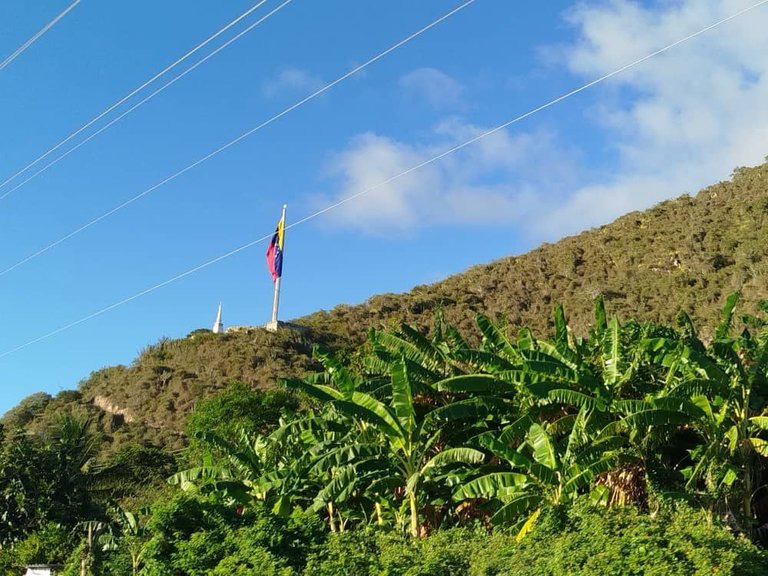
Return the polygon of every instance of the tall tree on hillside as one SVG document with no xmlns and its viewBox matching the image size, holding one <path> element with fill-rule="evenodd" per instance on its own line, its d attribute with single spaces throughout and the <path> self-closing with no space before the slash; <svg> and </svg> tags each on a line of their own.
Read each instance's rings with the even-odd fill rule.
<svg viewBox="0 0 768 576">
<path fill-rule="evenodd" d="M 44 437 L 39 437 L 20 434 L 10 439 L 0 457 L 0 542 L 4 545 L 10 544 L 48 522 L 52 522 L 71 527 L 81 519 L 100 517 L 101 511 L 94 502 L 89 491 L 90 468 L 96 445 L 88 419 L 68 413 L 59 415 Z"/>
</svg>

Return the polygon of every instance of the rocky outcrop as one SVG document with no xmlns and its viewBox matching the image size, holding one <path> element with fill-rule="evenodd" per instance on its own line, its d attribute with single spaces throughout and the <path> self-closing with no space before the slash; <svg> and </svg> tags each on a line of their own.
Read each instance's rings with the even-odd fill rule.
<svg viewBox="0 0 768 576">
<path fill-rule="evenodd" d="M 129 423 L 134 421 L 134 418 L 127 409 L 123 409 L 111 403 L 108 397 L 96 395 L 93 400 L 93 404 L 108 413 L 111 414 L 122 417 L 124 421 Z"/>
</svg>

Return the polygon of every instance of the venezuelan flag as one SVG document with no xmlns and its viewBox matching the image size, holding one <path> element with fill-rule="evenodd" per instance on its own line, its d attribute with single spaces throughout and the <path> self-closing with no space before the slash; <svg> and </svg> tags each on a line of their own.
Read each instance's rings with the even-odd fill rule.
<svg viewBox="0 0 768 576">
<path fill-rule="evenodd" d="M 283 252 L 284 240 L 284 216 L 278 223 L 274 234 L 267 249 L 266 255 L 267 267 L 274 281 L 281 277 L 282 271 Z"/>
</svg>

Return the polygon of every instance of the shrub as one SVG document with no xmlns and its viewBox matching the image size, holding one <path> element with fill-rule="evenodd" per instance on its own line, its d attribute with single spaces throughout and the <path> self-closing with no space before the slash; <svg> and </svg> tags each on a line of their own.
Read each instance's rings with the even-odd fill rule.
<svg viewBox="0 0 768 576">
<path fill-rule="evenodd" d="M 468 574 L 475 548 L 489 537 L 483 532 L 478 533 L 467 529 L 450 529 L 439 531 L 430 537 L 420 540 L 405 540 L 401 538 L 396 541 L 380 537 L 379 541 L 382 570 L 382 576 L 463 576 Z"/>
<path fill-rule="evenodd" d="M 209 574 L 213 576 L 252 576 L 256 574 L 260 576 L 291 576 L 295 573 L 287 564 L 285 560 L 276 556 L 263 546 L 259 545 L 248 539 L 247 535 L 241 530 L 231 536 L 230 543 L 233 547 L 232 552 L 220 561 Z"/>
<path fill-rule="evenodd" d="M 304 572 L 305 576 L 373 576 L 379 573 L 380 567 L 378 561 L 379 556 L 375 532 L 365 530 L 332 534 L 321 547 L 317 547 L 308 558 Z"/>
<path fill-rule="evenodd" d="M 182 493 L 168 502 L 156 506 L 147 525 L 151 537 L 145 549 L 146 566 L 145 573 L 149 575 L 184 574 L 190 576 L 216 574 L 229 574 L 237 566 L 237 574 L 247 569 L 249 574 L 284 576 L 292 574 L 294 568 L 299 570 L 304 566 L 308 550 L 314 545 L 319 545 L 324 537 L 322 521 L 314 515 L 308 516 L 298 511 L 288 518 L 276 517 L 268 508 L 259 503 L 250 506 L 241 514 L 231 507 L 223 505 L 214 498 Z"/>
<path fill-rule="evenodd" d="M 473 563 L 471 572 L 472 576 L 554 575 L 569 574 L 583 576 L 629 576 L 634 575 L 653 576 L 730 575 L 749 576 L 768 573 L 768 557 L 745 539 L 734 538 L 724 526 L 709 526 L 703 513 L 686 508 L 652 517 L 629 508 L 610 510 L 589 508 L 581 505 L 571 509 L 563 526 L 552 523 L 548 529 L 540 527 L 517 546 L 512 538 L 495 546 L 486 546 Z"/>
<path fill-rule="evenodd" d="M 241 430 L 249 434 L 268 432 L 277 425 L 280 417 L 284 410 L 292 411 L 298 409 L 298 403 L 294 395 L 287 391 L 276 389 L 266 391 L 254 390 L 244 382 L 234 381 L 216 395 L 201 402 L 190 416 L 187 425 L 187 432 L 195 445 L 195 436 L 200 432 L 214 433 L 230 441 L 235 440 L 239 437 Z"/>
<path fill-rule="evenodd" d="M 23 564 L 57 564 L 63 562 L 76 544 L 72 531 L 57 524 L 47 523 L 38 530 L 29 535 L 16 546 L 19 562 Z"/>
<path fill-rule="evenodd" d="M 414 540 L 392 532 L 369 529 L 331 535 L 324 545 L 315 549 L 308 559 L 304 574 L 308 576 L 340 576 L 350 574 L 358 576 L 462 576 L 468 574 L 474 550 L 488 538 L 486 534 L 465 529 L 451 529 L 438 532 L 427 538 Z"/>
<path fill-rule="evenodd" d="M 11 547 L 0 547 L 0 574 L 11 576 L 20 576 L 24 572 L 15 549 Z"/>
</svg>

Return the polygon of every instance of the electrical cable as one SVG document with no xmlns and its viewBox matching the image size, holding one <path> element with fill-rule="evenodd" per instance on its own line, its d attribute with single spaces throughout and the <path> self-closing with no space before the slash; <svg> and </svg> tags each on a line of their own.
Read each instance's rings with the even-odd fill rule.
<svg viewBox="0 0 768 576">
<path fill-rule="evenodd" d="M 390 53 L 406 44 L 476 1 L 477 0 L 468 0 L 442 16 L 356 67 L 297 102 L 251 129 L 192 163 L 174 173 L 156 184 L 105 212 L 51 243 L 6 268 L 0 272 L 0 278 L 5 275 L 63 243 L 168 183 L 238 143 L 310 101 L 318 97 L 345 80 L 353 76 Z"/>
<path fill-rule="evenodd" d="M 2 200 L 38 176 L 105 131 L 131 113 L 149 101 L 169 87 L 223 50 L 272 16 L 294 0 L 284 0 L 280 5 L 243 30 L 235 36 L 181 73 L 170 80 L 99 129 L 53 160 L 11 189 L 0 195 L 0 200 Z"/>
<path fill-rule="evenodd" d="M 585 90 L 672 49 L 759 7 L 768 3 L 768 0 L 763 0 L 755 4 L 683 38 L 560 96 L 548 102 L 446 150 L 387 179 L 313 213 L 287 226 L 286 230 L 303 224 L 352 200 L 388 184 L 440 159 L 456 152 L 478 141 L 502 130 Z M 273 236 L 273 232 L 247 243 L 226 253 L 209 260 L 162 282 L 96 311 L 45 334 L 6 351 L 0 354 L 0 358 L 6 357 L 41 341 L 45 340 L 130 302 L 171 284 L 269 239 Z"/>
<path fill-rule="evenodd" d="M 79 4 L 81 0 L 76 0 L 40 30 L 4 60 L 0 64 L 0 72 L 5 68 L 54 26 Z"/>
<path fill-rule="evenodd" d="M 238 23 L 267 2 L 267 0 L 259 0 L 256 4 L 180 57 L 169 65 L 126 95 L 52 147 L 37 158 L 0 183 L 0 189 L 14 180 L 84 131 L 148 86 L 156 80 L 164 75 Z M 0 201 L 8 196 L 13 190 L 0 196 Z"/>
</svg>

